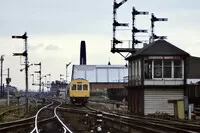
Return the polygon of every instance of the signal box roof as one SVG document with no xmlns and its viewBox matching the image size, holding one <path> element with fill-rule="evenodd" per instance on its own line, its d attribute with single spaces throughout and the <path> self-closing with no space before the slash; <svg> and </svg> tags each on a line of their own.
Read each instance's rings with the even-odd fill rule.
<svg viewBox="0 0 200 133">
<path fill-rule="evenodd" d="M 168 42 L 164 40 L 156 40 L 158 41 L 154 41 L 154 42 L 149 44 L 138 50 L 133 54 L 127 58 L 126 59 L 128 60 L 135 57 L 140 56 L 189 56 L 189 54 L 183 50 Z"/>
</svg>

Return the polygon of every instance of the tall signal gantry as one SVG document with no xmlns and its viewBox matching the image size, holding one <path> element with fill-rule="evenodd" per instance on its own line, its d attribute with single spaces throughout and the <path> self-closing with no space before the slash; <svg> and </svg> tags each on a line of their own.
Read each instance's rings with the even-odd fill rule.
<svg viewBox="0 0 200 133">
<path fill-rule="evenodd" d="M 158 36 L 154 34 L 154 22 L 159 21 L 168 21 L 168 19 L 166 18 L 159 18 L 155 17 L 153 13 L 151 15 L 151 33 L 150 42 L 154 42 L 154 39 L 165 39 L 168 37 L 166 36 Z"/>
<path fill-rule="evenodd" d="M 135 27 L 135 16 L 138 15 L 148 15 L 149 13 L 150 12 L 142 11 L 137 11 L 134 6 L 132 9 L 132 54 L 135 50 L 135 44 L 141 43 L 141 41 L 136 40 L 135 37 L 135 33 L 139 33 L 139 32 L 143 33 L 147 33 L 147 30 L 141 30 L 140 28 L 140 30 L 136 28 Z"/>
<path fill-rule="evenodd" d="M 12 36 L 12 38 L 17 39 L 23 39 L 25 44 L 25 51 L 22 53 L 13 53 L 13 56 L 24 56 L 25 58 L 25 78 L 26 92 L 26 113 L 28 113 L 29 109 L 28 94 L 28 69 L 29 65 L 28 56 L 28 48 L 27 39 L 28 37 L 26 32 L 21 36 L 15 36 L 17 35 Z"/>
<path fill-rule="evenodd" d="M 132 17 L 132 47 L 126 48 L 116 48 L 116 45 L 122 43 L 123 43 L 123 41 L 116 39 L 116 27 L 120 26 L 124 26 L 124 27 L 128 26 L 128 23 L 119 23 L 116 19 L 116 14 L 117 16 L 116 10 L 123 4 L 128 0 L 124 0 L 119 3 L 116 2 L 116 0 L 114 0 L 113 11 L 113 36 L 111 52 L 113 53 L 117 52 L 123 56 L 125 58 L 127 57 L 129 53 L 132 53 L 135 51 L 135 47 L 134 45 L 138 43 L 141 43 L 141 41 L 136 40 L 135 37 L 135 33 L 141 32 L 145 33 L 148 31 L 146 30 L 140 30 L 136 28 L 135 27 L 135 16 L 138 15 L 147 15 L 150 13 L 146 12 L 140 12 L 136 10 L 135 9 L 133 6 Z M 128 54 L 125 56 L 120 53 L 123 52 L 128 52 Z"/>
<path fill-rule="evenodd" d="M 116 45 L 120 43 L 124 43 L 123 42 L 117 39 L 116 38 L 116 27 L 122 26 L 125 27 L 123 26 L 127 27 L 128 25 L 128 23 L 119 23 L 116 19 L 117 14 L 116 10 L 123 4 L 128 0 L 124 0 L 118 3 L 117 4 L 116 0 L 114 0 L 113 9 L 113 35 L 112 46 L 111 51 L 112 53 L 119 52 L 124 52 L 127 50 L 123 51 L 125 50 L 123 49 L 116 48 Z"/>
<path fill-rule="evenodd" d="M 137 11 L 134 6 L 132 9 L 132 47 L 129 46 L 129 48 L 120 48 L 116 47 L 117 44 L 121 44 L 124 42 L 121 40 L 116 39 L 116 27 L 123 26 L 123 27 L 127 27 L 128 25 L 128 23 L 119 23 L 116 19 L 117 14 L 116 12 L 119 7 L 127 1 L 128 0 L 122 0 L 121 2 L 117 3 L 116 0 L 114 0 L 113 11 L 113 37 L 111 51 L 113 53 L 117 52 L 123 56 L 125 59 L 129 54 L 130 53 L 134 53 L 136 51 L 135 46 L 137 44 L 142 42 L 135 39 L 135 34 L 140 32 L 143 33 L 147 33 L 147 30 L 139 29 L 138 30 L 135 26 L 135 16 L 138 15 L 148 15 L 149 13 L 150 12 L 142 11 Z M 151 15 L 151 34 L 150 38 L 149 43 L 154 42 L 154 39 L 165 39 L 168 37 L 164 36 L 158 36 L 154 34 L 154 22 L 159 21 L 168 21 L 168 19 L 166 18 L 159 18 L 155 17 L 153 13 Z M 127 52 L 129 53 L 125 56 L 120 53 L 123 52 Z"/>
</svg>

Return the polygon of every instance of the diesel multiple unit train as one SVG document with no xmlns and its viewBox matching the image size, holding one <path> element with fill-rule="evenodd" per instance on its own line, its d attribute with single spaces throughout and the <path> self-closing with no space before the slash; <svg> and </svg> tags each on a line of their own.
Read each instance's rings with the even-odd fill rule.
<svg viewBox="0 0 200 133">
<path fill-rule="evenodd" d="M 90 98 L 90 85 L 88 81 L 89 80 L 81 79 L 75 79 L 71 81 L 70 84 L 69 91 L 69 95 L 70 99 L 73 104 L 80 104 L 85 105 L 88 101 L 89 96 Z"/>
</svg>

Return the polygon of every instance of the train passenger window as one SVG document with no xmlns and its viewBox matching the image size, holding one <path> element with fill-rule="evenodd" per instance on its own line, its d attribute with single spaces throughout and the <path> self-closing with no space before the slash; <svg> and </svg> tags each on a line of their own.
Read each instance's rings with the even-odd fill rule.
<svg viewBox="0 0 200 133">
<path fill-rule="evenodd" d="M 76 90 L 76 84 L 73 84 L 72 86 L 72 90 Z"/>
<path fill-rule="evenodd" d="M 81 84 L 77 86 L 78 90 L 82 90 L 82 85 Z"/>
<path fill-rule="evenodd" d="M 83 85 L 83 90 L 88 90 L 88 85 L 86 84 Z"/>
</svg>

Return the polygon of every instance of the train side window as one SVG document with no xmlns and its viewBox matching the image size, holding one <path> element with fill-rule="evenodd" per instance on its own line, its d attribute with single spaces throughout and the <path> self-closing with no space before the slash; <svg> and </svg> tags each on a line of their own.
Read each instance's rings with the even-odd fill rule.
<svg viewBox="0 0 200 133">
<path fill-rule="evenodd" d="M 88 90 L 88 85 L 86 84 L 83 85 L 83 90 Z"/>
<path fill-rule="evenodd" d="M 82 90 L 82 85 L 80 84 L 81 85 L 77 85 L 78 90 Z"/>
<path fill-rule="evenodd" d="M 72 90 L 76 90 L 76 84 L 73 84 L 72 86 Z"/>
</svg>

